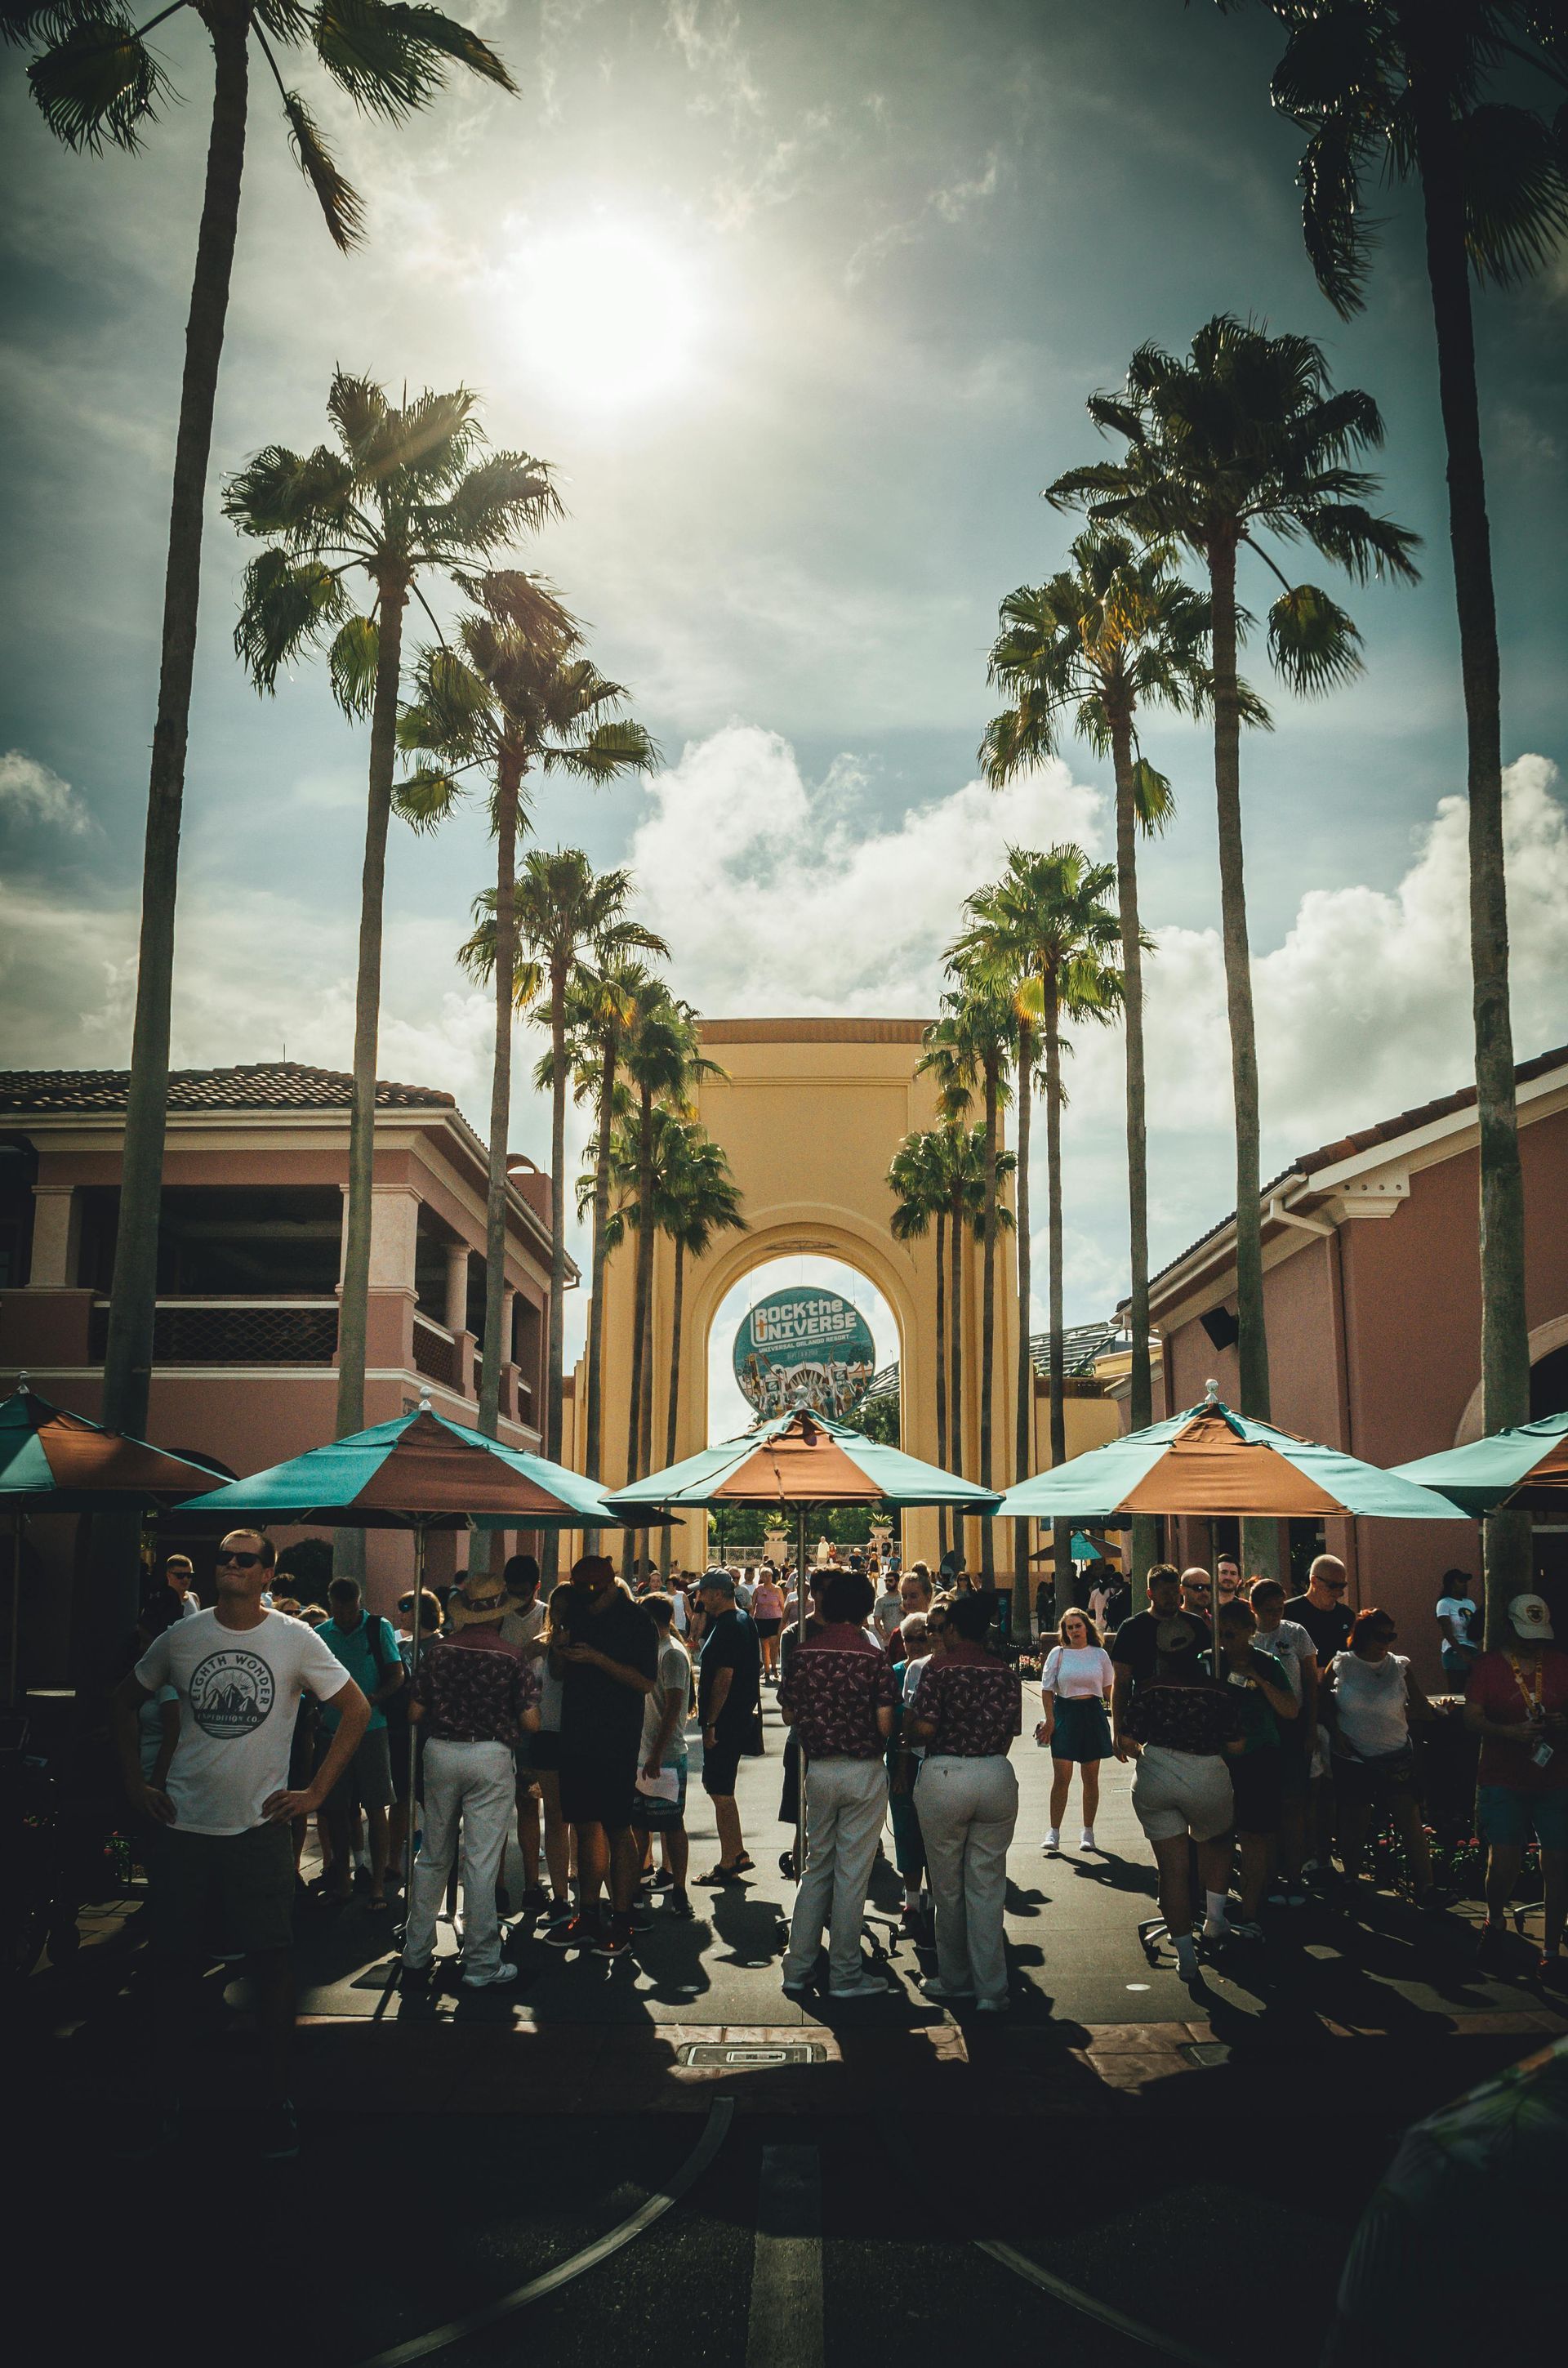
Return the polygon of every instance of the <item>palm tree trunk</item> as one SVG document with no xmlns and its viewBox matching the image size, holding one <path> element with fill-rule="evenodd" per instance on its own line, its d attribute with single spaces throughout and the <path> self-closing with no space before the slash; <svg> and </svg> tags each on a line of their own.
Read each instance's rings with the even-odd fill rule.
<svg viewBox="0 0 1568 2368">
<path fill-rule="evenodd" d="M 680 1235 L 675 1236 L 669 1394 L 665 1462 L 667 1466 L 676 1461 L 681 1357 L 681 1332 L 683 1315 L 685 1247 Z M 661 1575 L 666 1582 L 671 1566 L 673 1530 L 665 1529 L 661 1541 Z"/>
<path fill-rule="evenodd" d="M 409 586 L 404 578 L 388 574 L 380 584 L 378 655 L 372 718 L 356 992 L 352 1104 L 348 1164 L 348 1192 L 339 1336 L 339 1367 L 336 1417 L 338 1437 L 363 1427 L 369 1280 L 371 1232 L 376 1071 L 378 1050 L 386 852 L 394 765 L 403 623 Z"/>
<path fill-rule="evenodd" d="M 964 1230 L 963 1190 L 961 1181 L 955 1190 L 949 1230 L 951 1269 L 950 1311 L 951 1339 L 950 1344 L 951 1396 L 950 1417 L 954 1472 L 966 1478 L 962 1387 L 963 1367 L 962 1338 L 962 1252 Z M 964 1516 L 955 1509 L 952 1545 L 962 1561 L 965 1552 Z"/>
<path fill-rule="evenodd" d="M 651 1300 L 652 1094 L 646 1087 L 641 1089 L 639 1144 L 639 1215 L 634 1293 L 632 1366 L 629 1394 L 626 1478 L 628 1483 L 639 1476 L 640 1447 L 642 1432 L 642 1401 L 649 1360 L 648 1315 Z M 622 1552 L 622 1577 L 630 1580 L 635 1551 L 635 1532 L 625 1531 Z"/>
<path fill-rule="evenodd" d="M 603 1376 L 602 1372 L 603 1306 L 607 1265 L 607 1237 L 610 1183 L 609 1136 L 618 1057 L 618 1035 L 613 1027 L 607 1029 L 603 1043 L 599 1090 L 593 1206 L 592 1284 L 587 1323 L 587 1391 L 585 1460 L 585 1476 L 598 1480 L 602 1471 Z M 598 1531 L 586 1531 L 585 1542 L 589 1552 L 598 1551 Z"/>
<path fill-rule="evenodd" d="M 1046 1060 L 1050 1418 L 1051 1460 L 1053 1470 L 1066 1461 L 1064 1399 L 1063 1249 L 1061 1150 L 1061 1051 L 1059 998 L 1054 979 L 1048 973 L 1045 982 L 1044 1037 Z M 1055 1612 L 1058 1623 L 1069 1605 L 1073 1577 L 1070 1524 L 1057 1520 L 1052 1525 Z"/>
<path fill-rule="evenodd" d="M 1480 1171 L 1481 1357 L 1483 1427 L 1486 1432 L 1528 1420 L 1530 1367 L 1525 1284 L 1524 1197 L 1517 1138 L 1503 820 L 1499 664 L 1494 584 L 1475 373 L 1475 354 L 1458 131 L 1445 105 L 1425 103 L 1423 80 L 1413 76 L 1427 266 L 1436 332 L 1467 731 L 1471 946 Z M 1530 1522 L 1526 1515 L 1503 1515 L 1484 1522 L 1485 1642 L 1494 1650 L 1507 1641 L 1506 1602 L 1530 1582 Z"/>
<path fill-rule="evenodd" d="M 180 830 L 199 592 L 203 517 L 216 389 L 224 337 L 244 153 L 248 89 L 248 10 L 216 0 L 206 15 L 215 57 L 215 79 L 201 214 L 187 324 L 170 512 L 158 689 L 145 830 L 136 1004 L 102 1404 L 105 1422 L 140 1436 L 145 1433 L 154 1326 L 157 1248 L 168 1086 L 171 998 Z M 128 1595 L 116 1634 L 134 1622 L 135 1554 L 122 1564 Z"/>
<path fill-rule="evenodd" d="M 566 1089 L 565 1019 L 566 965 L 559 962 L 551 964 L 551 1020 L 552 1060 L 551 1110 L 551 1294 L 550 1314 L 546 1452 L 552 1461 L 561 1461 L 562 1429 L 564 1304 L 566 1252 L 565 1227 L 564 1141 Z"/>
<path fill-rule="evenodd" d="M 995 1257 L 997 1220 L 997 1165 L 998 1078 L 995 1064 L 987 1063 L 984 1079 L 984 1143 L 983 1269 L 982 1375 L 980 1418 L 980 1479 L 983 1486 L 991 1486 L 993 1464 L 992 1446 L 994 1376 Z M 988 1587 L 994 1583 L 994 1519 L 987 1514 L 981 1520 L 982 1575 Z"/>
<path fill-rule="evenodd" d="M 936 1281 L 936 1410 L 938 1464 L 945 1469 L 952 1468 L 949 1463 L 948 1394 L 948 1361 L 946 1264 L 947 1212 L 940 1204 L 935 1212 Z M 949 1548 L 949 1513 L 945 1507 L 938 1509 L 939 1557 L 945 1557 Z"/>
<path fill-rule="evenodd" d="M 1261 1246 L 1260 1102 L 1245 899 L 1240 793 L 1240 717 L 1236 669 L 1235 542 L 1221 539 L 1210 550 L 1214 695 L 1214 739 L 1222 943 L 1232 1059 L 1236 1180 L 1235 1235 L 1241 1412 L 1267 1420 L 1270 1403 Z M 1247 1572 L 1274 1577 L 1278 1560 L 1278 1525 L 1270 1520 L 1249 1520 L 1243 1523 L 1243 1555 Z"/>
<path fill-rule="evenodd" d="M 1032 1451 L 1033 1368 L 1030 1342 L 1032 1288 L 1028 1171 L 1032 1122 L 1033 1030 L 1028 1022 L 1020 1018 L 1017 1068 L 1017 1159 L 1016 1181 L 1016 1212 L 1018 1326 L 1014 1483 L 1028 1477 Z M 1014 1523 L 1015 1599 L 1014 1634 L 1026 1642 L 1029 1634 L 1029 1521 L 1021 1519 Z"/>
<path fill-rule="evenodd" d="M 486 1292 L 477 1427 L 490 1438 L 497 1437 L 501 1371 L 507 1345 L 502 1339 L 506 1233 L 506 1190 L 517 937 L 516 914 L 516 860 L 521 767 L 513 752 L 503 748 L 497 766 L 496 835 L 497 846 L 494 986 L 495 1010 L 486 1210 Z M 483 1534 L 476 1532 L 471 1543 L 471 1565 Z"/>
<path fill-rule="evenodd" d="M 1109 714 L 1116 792 L 1117 874 L 1123 995 L 1131 1283 L 1130 1429 L 1138 1431 L 1153 1421 L 1149 1306 L 1147 1113 L 1141 935 L 1137 879 L 1138 822 L 1131 712 L 1112 706 Z M 1153 1517 L 1141 1514 L 1133 1519 L 1131 1576 L 1139 1603 L 1142 1603 L 1147 1571 L 1156 1555 L 1156 1525 Z"/>
</svg>

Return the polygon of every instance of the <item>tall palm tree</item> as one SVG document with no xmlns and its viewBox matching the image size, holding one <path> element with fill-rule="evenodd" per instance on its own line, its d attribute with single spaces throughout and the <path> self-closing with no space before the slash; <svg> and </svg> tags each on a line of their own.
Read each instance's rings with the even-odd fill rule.
<svg viewBox="0 0 1568 2368">
<path fill-rule="evenodd" d="M 978 1086 L 982 1106 L 982 1338 L 979 1440 L 979 1477 L 982 1486 L 990 1487 L 994 1474 L 994 1365 L 997 1238 L 1000 1226 L 1000 1111 L 1011 1097 L 1009 1073 L 1017 1040 L 1017 1021 L 1012 997 L 1000 984 L 962 961 L 956 949 L 949 949 L 948 958 L 960 981 L 957 989 L 943 998 L 947 1010 L 927 1033 L 927 1060 L 947 1061 Z M 985 1516 L 981 1525 L 982 1573 L 988 1584 L 994 1576 L 994 1523 Z"/>
<path fill-rule="evenodd" d="M 565 1246 L 564 1133 L 568 1076 L 566 1054 L 566 996 L 571 975 L 579 962 L 600 962 L 625 954 L 665 951 L 662 939 L 626 913 L 632 878 L 626 869 L 595 874 L 585 854 L 577 849 L 533 850 L 527 854 L 515 882 L 516 922 L 523 957 L 517 965 L 513 998 L 517 1010 L 542 1012 L 550 1030 L 547 1073 L 551 1099 L 551 1297 L 547 1381 L 546 1455 L 560 1460 L 562 1441 Z M 496 964 L 496 892 L 487 890 L 475 903 L 476 928 L 458 954 L 462 966 L 481 980 L 493 974 Z M 646 761 L 633 754 L 621 761 Z"/>
<path fill-rule="evenodd" d="M 1358 581 L 1385 572 L 1414 581 L 1415 536 L 1367 507 L 1379 481 L 1351 462 L 1382 440 L 1382 422 L 1371 397 L 1356 389 L 1332 393 L 1324 357 L 1313 341 L 1216 315 L 1197 333 L 1185 358 L 1147 344 L 1133 356 L 1123 391 L 1089 398 L 1090 417 L 1127 441 L 1125 456 L 1066 472 L 1047 489 L 1047 500 L 1122 524 L 1146 543 L 1187 549 L 1206 569 L 1210 606 L 1212 696 L 1223 956 L 1231 1045 L 1236 1146 L 1236 1247 L 1241 1409 L 1267 1418 L 1270 1393 L 1262 1285 L 1258 1076 L 1246 917 L 1240 793 L 1241 725 L 1266 721 L 1266 710 L 1237 672 L 1238 651 L 1250 620 L 1237 599 L 1237 563 L 1244 550 L 1261 559 L 1283 587 L 1267 614 L 1270 659 L 1292 689 L 1320 694 L 1360 671 L 1359 635 L 1350 617 L 1314 584 L 1290 584 L 1261 541 L 1306 541 Z M 1267 1524 L 1249 1542 L 1270 1568 L 1278 1547 Z"/>
<path fill-rule="evenodd" d="M 1002 881 L 972 894 L 965 904 L 971 923 L 949 956 L 998 994 L 1011 984 L 1018 1010 L 1042 1044 L 1046 1097 L 1051 1464 L 1065 1462 L 1064 1274 L 1061 1140 L 1064 1019 L 1109 1019 L 1121 1002 L 1119 918 L 1107 901 L 1116 882 L 1115 866 L 1094 864 L 1076 845 L 1058 845 L 1043 854 L 1011 848 Z M 1071 1524 L 1053 1524 L 1055 1581 L 1058 1610 L 1065 1610 L 1071 1580 Z M 1026 1153 L 1023 1117 L 1032 1087 L 1032 1063 L 1021 1072 L 1020 1165 Z"/>
<path fill-rule="evenodd" d="M 153 1348 L 156 1249 L 165 1124 L 178 851 L 199 606 L 202 529 L 215 399 L 226 322 L 246 140 L 250 43 L 253 35 L 278 87 L 293 152 L 321 206 L 329 235 L 346 252 L 362 237 L 363 203 L 338 170 L 303 99 L 285 85 L 276 49 L 308 49 L 362 113 L 396 122 L 432 103 L 456 63 L 510 92 L 516 88 L 497 55 L 470 29 L 434 8 L 375 0 L 177 0 L 138 28 L 116 0 L 0 0 L 0 38 L 34 51 L 28 80 L 50 130 L 70 148 L 99 154 L 106 145 L 134 152 L 173 91 L 146 35 L 187 8 L 199 17 L 214 52 L 214 85 L 176 433 L 143 863 L 136 1004 L 104 1388 L 105 1420 L 138 1434 L 144 1429 Z"/>
<path fill-rule="evenodd" d="M 740 1192 L 723 1150 L 696 1121 L 675 1120 L 665 1158 L 660 1224 L 674 1244 L 674 1272 L 671 1308 L 670 1367 L 665 1462 L 671 1464 L 676 1457 L 686 1259 L 705 1258 L 718 1231 L 746 1230 Z M 673 1531 L 666 1528 L 661 1543 L 661 1569 L 666 1578 L 669 1571 Z"/>
<path fill-rule="evenodd" d="M 941 1171 L 941 1157 L 937 1131 L 915 1131 L 904 1137 L 891 1165 L 887 1181 L 895 1204 L 890 1226 L 894 1239 L 902 1243 L 925 1239 L 935 1226 L 935 1399 L 937 1464 L 947 1469 L 949 1463 L 947 1298 L 945 1242 L 948 1216 L 948 1191 Z M 949 1543 L 948 1509 L 938 1507 L 939 1553 L 945 1557 Z"/>
<path fill-rule="evenodd" d="M 579 1193 L 579 1217 L 592 1211 L 591 1288 L 586 1338 L 587 1391 L 584 1440 L 584 1471 L 593 1480 L 602 1476 L 603 1374 L 602 1371 L 603 1304 L 610 1211 L 612 1128 L 630 1105 L 630 1093 L 619 1073 L 620 1044 L 639 998 L 654 985 L 651 972 L 630 956 L 617 955 L 596 967 L 580 963 L 568 987 L 567 1040 L 574 1075 L 574 1098 L 594 1107 L 594 1125 L 586 1194 Z"/>
<path fill-rule="evenodd" d="M 419 828 L 434 827 L 463 794 L 462 773 L 477 766 L 490 778 L 492 825 L 496 841 L 496 885 L 481 909 L 490 916 L 473 939 L 475 973 L 493 979 L 496 1008 L 487 1190 L 486 1295 L 478 1427 L 494 1437 L 498 1421 L 506 1212 L 506 1162 L 511 1114 L 511 1041 L 517 980 L 517 843 L 528 775 L 558 772 L 597 784 L 656 762 L 656 749 L 641 723 L 611 715 L 629 694 L 599 674 L 583 653 L 580 632 L 545 586 L 517 571 L 493 571 L 467 586 L 477 605 L 459 619 L 456 648 L 424 649 L 416 664 L 417 703 L 404 713 L 398 734 L 403 747 L 425 752 L 414 776 L 394 793 L 397 811 Z M 565 1259 L 562 1168 L 552 1165 L 552 1292 L 547 1425 L 554 1420 L 553 1456 L 560 1448 L 560 1374 L 557 1361 Z M 560 1033 L 555 1027 L 556 976 L 553 948 L 548 958 L 553 1053 L 562 1050 L 567 1022 L 562 987 Z M 552 1078 L 552 1115 L 564 1109 L 565 1060 L 558 1086 Z"/>
<path fill-rule="evenodd" d="M 1483 1425 L 1488 1431 L 1528 1418 L 1529 1357 L 1525 1284 L 1524 1195 L 1517 1140 L 1503 823 L 1499 658 L 1470 278 L 1513 287 L 1550 259 L 1568 232 L 1568 26 L 1562 10 L 1521 0 L 1265 0 L 1288 27 L 1289 41 L 1272 82 L 1274 104 L 1310 133 L 1301 167 L 1305 245 L 1320 285 L 1344 318 L 1361 309 L 1375 230 L 1360 201 L 1363 182 L 1416 180 L 1420 189 L 1447 458 L 1449 509 L 1467 728 L 1471 953 L 1480 1157 L 1481 1353 Z M 1504 1641 L 1506 1604 L 1529 1577 L 1529 1526 L 1525 1516 L 1503 1516 L 1486 1523 L 1487 1642 Z M 1520 103 L 1530 74 L 1554 85 L 1554 119 Z M 1506 77 L 1510 98 L 1489 96 Z"/>
<path fill-rule="evenodd" d="M 327 638 L 332 689 L 345 712 L 371 724 L 358 962 L 348 1190 L 339 1329 L 337 1435 L 362 1428 L 370 1240 L 374 1113 L 386 847 L 392 800 L 405 609 L 426 575 L 467 579 L 464 571 L 561 511 L 548 466 L 524 453 L 482 453 L 475 397 L 468 389 L 422 393 L 396 407 L 374 382 L 338 371 L 326 404 L 337 441 L 305 454 L 268 446 L 224 484 L 223 509 L 243 533 L 271 542 L 246 568 L 235 646 L 259 692 L 273 693 L 280 671 Z M 362 573 L 374 591 L 369 611 L 355 611 L 345 579 Z"/>
<path fill-rule="evenodd" d="M 1147 1110 L 1143 1023 L 1142 951 L 1137 878 L 1137 837 L 1164 829 L 1174 805 L 1169 782 L 1141 752 L 1138 731 L 1139 712 L 1154 702 L 1196 713 L 1206 693 L 1209 603 L 1174 571 L 1166 555 L 1108 527 L 1091 527 L 1073 541 L 1070 565 L 1039 587 L 1022 587 L 1003 603 L 989 678 L 1015 702 L 989 726 L 980 753 L 989 780 L 1000 788 L 1019 770 L 1057 753 L 1065 723 L 1112 762 L 1116 798 L 1117 879 L 1124 1024 L 1130 1237 L 1130 1419 L 1135 1430 L 1153 1421 L 1149 1318 Z M 1022 1098 L 1019 1121 L 1019 1242 L 1020 1293 L 1019 1469 L 1028 1448 L 1029 1348 L 1027 1099 Z M 1155 1553 L 1155 1521 L 1142 1515 L 1133 1523 L 1133 1573 L 1140 1584 Z M 1029 1048 L 1028 1019 L 1021 1015 L 1019 1076 Z"/>
<path fill-rule="evenodd" d="M 699 1017 L 692 1006 L 673 996 L 664 983 L 654 980 L 633 996 L 620 1046 L 620 1068 L 634 1096 L 637 1156 L 636 1203 L 640 1209 L 652 1209 L 654 1198 L 654 1110 L 661 1103 L 685 1110 L 693 1087 L 703 1077 L 722 1078 L 724 1070 L 700 1053 Z M 630 1378 L 626 1462 L 628 1480 L 651 1468 L 653 1392 L 653 1282 L 656 1229 L 650 1224 L 638 1228 L 633 1319 L 632 1366 Z M 629 1531 L 623 1547 L 623 1573 L 630 1575 L 634 1542 Z"/>
</svg>

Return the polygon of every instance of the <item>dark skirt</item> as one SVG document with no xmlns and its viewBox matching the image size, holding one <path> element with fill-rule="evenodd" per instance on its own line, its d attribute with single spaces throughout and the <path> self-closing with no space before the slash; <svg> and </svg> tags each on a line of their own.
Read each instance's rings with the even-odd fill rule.
<svg viewBox="0 0 1568 2368">
<path fill-rule="evenodd" d="M 1112 1742 L 1108 1718 L 1102 1700 L 1057 1698 L 1054 1704 L 1053 1725 L 1050 1749 L 1053 1759 L 1078 1763 L 1098 1762 L 1112 1756 Z"/>
</svg>

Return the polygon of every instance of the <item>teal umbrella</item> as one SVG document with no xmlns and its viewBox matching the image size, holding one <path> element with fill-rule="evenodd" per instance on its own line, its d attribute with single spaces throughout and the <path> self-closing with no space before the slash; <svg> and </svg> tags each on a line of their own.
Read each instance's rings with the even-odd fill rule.
<svg viewBox="0 0 1568 2368">
<path fill-rule="evenodd" d="M 430 1531 L 475 1526 L 563 1529 L 616 1524 L 597 1486 L 547 1460 L 509 1447 L 434 1413 L 426 1398 L 415 1412 L 340 1439 L 195 1499 L 185 1509 L 233 1519 L 288 1520 L 308 1526 L 407 1529 L 414 1534 L 415 1560 L 412 1639 L 412 1658 L 418 1659 L 426 1537 Z M 417 1733 L 409 1722 L 410 1798 L 415 1781 Z M 404 1898 L 412 1873 L 413 1824 L 411 1818 Z"/>
<path fill-rule="evenodd" d="M 1402 1477 L 1439 1493 L 1473 1518 L 1500 1509 L 1561 1513 L 1568 1509 L 1568 1412 L 1559 1412 L 1519 1426 L 1505 1429 L 1485 1438 L 1394 1467 Z"/>
<path fill-rule="evenodd" d="M 1431 1489 L 1327 1446 L 1297 1438 L 1270 1424 L 1235 1414 L 1211 1394 L 1198 1406 L 1085 1452 L 1018 1484 L 1005 1496 L 1001 1518 L 1094 1520 L 1140 1513 L 1198 1517 L 1311 1518 L 1355 1516 L 1436 1520 L 1464 1519 L 1458 1508 Z"/>
<path fill-rule="evenodd" d="M 814 1505 L 881 1504 L 902 1508 L 946 1505 L 974 1514 L 994 1514 L 1000 1500 L 996 1493 L 919 1461 L 838 1422 L 803 1408 L 755 1425 L 750 1430 L 609 1495 L 607 1501 L 616 1515 L 631 1523 L 653 1506 L 676 1510 L 743 1506 L 798 1510 L 798 1634 L 803 1634 L 806 1623 L 806 1531 L 809 1508 Z M 798 1813 L 793 1872 L 803 1864 L 802 1807 Z"/>
</svg>

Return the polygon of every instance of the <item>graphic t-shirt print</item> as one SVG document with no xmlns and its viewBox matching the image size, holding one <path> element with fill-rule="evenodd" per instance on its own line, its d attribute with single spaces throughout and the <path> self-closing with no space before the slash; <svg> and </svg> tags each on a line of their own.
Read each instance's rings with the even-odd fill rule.
<svg viewBox="0 0 1568 2368">
<path fill-rule="evenodd" d="M 271 1664 L 258 1655 L 237 1647 L 227 1647 L 209 1655 L 192 1672 L 188 1686 L 191 1714 L 204 1733 L 222 1739 L 249 1736 L 267 1720 L 274 1706 L 276 1688 Z"/>
</svg>

